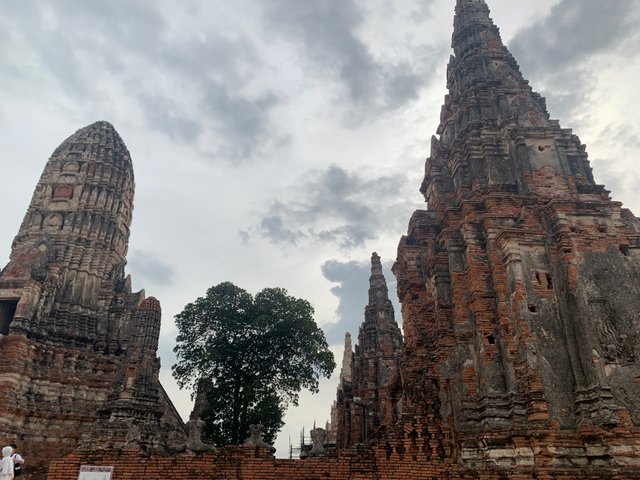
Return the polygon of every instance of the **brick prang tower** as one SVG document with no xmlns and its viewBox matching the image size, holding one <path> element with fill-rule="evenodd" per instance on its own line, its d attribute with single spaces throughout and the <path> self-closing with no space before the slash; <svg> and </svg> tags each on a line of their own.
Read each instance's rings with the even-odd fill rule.
<svg viewBox="0 0 640 480">
<path fill-rule="evenodd" d="M 364 320 L 360 327 L 355 352 L 351 355 L 351 338 L 349 334 L 345 337 L 345 350 L 336 405 L 337 429 L 337 445 L 344 448 L 360 443 L 364 443 L 383 438 L 385 432 L 393 426 L 397 420 L 396 403 L 400 396 L 399 361 L 402 344 L 402 334 L 395 320 L 394 309 L 388 295 L 388 291 L 379 256 L 374 252 L 371 258 L 371 275 L 369 280 L 368 303 L 365 308 Z"/>
<path fill-rule="evenodd" d="M 52 449 L 58 457 L 84 444 L 94 448 L 133 446 L 169 448 L 180 443 L 186 433 L 184 425 L 157 379 L 160 366 L 157 356 L 161 312 L 159 303 L 154 297 L 146 298 L 144 292 L 132 293 L 130 277 L 124 273 L 133 205 L 134 185 L 133 169 L 129 152 L 113 126 L 106 122 L 98 122 L 76 132 L 57 148 L 47 163 L 13 244 L 9 264 L 0 272 L 0 356 L 3 360 L 0 370 L 0 436 L 7 444 L 16 441 L 29 461 L 30 471 L 50 461 Z"/>
<path fill-rule="evenodd" d="M 639 458 L 640 390 L 640 222 L 601 186 L 595 183 L 584 147 L 578 138 L 549 117 L 544 99 L 530 88 L 512 55 L 503 44 L 484 0 L 457 0 L 452 43 L 454 52 L 447 70 L 448 91 L 420 190 L 428 203 L 427 211 L 416 211 L 400 244 L 394 269 L 402 308 L 405 343 L 401 363 L 404 417 L 423 420 L 426 450 L 473 468 L 488 465 L 511 467 L 559 468 L 568 466 L 628 465 Z"/>
</svg>

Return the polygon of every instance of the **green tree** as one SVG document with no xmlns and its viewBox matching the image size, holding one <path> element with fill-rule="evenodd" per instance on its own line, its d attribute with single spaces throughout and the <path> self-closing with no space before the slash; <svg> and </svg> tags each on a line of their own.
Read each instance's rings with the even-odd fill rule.
<svg viewBox="0 0 640 480">
<path fill-rule="evenodd" d="M 229 281 L 210 288 L 206 295 L 187 305 L 175 318 L 179 333 L 174 351 L 177 355 L 177 363 L 172 367 L 173 375 L 181 388 L 193 388 L 202 380 L 206 386 L 208 406 L 204 414 L 205 434 L 218 446 L 243 443 L 250 423 L 262 423 L 265 429 L 265 440 L 271 443 L 283 424 L 283 415 L 290 404 L 297 405 L 300 391 L 304 388 L 316 393 L 320 376 L 329 377 L 335 367 L 333 355 L 329 350 L 323 333 L 313 319 L 313 309 L 308 301 L 290 296 L 282 288 L 266 288 L 253 296 Z"/>
</svg>

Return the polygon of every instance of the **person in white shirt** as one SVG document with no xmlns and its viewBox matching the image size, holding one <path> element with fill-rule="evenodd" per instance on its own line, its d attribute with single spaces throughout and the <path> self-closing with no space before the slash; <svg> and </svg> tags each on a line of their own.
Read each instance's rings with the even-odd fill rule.
<svg viewBox="0 0 640 480">
<path fill-rule="evenodd" d="M 12 453 L 11 458 L 13 459 L 14 463 L 14 472 L 15 476 L 18 476 L 22 474 L 22 466 L 25 462 L 25 461 L 18 452 L 16 444 L 11 444 L 10 446 L 12 449 Z"/>
<path fill-rule="evenodd" d="M 2 454 L 3 458 L 0 461 L 0 480 L 12 480 L 14 477 L 14 463 L 11 457 L 13 450 L 11 446 L 7 446 L 2 449 Z"/>
</svg>

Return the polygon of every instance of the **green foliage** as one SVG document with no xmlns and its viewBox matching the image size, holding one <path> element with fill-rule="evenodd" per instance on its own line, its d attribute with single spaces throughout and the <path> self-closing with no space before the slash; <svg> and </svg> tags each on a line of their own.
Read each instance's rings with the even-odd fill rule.
<svg viewBox="0 0 640 480">
<path fill-rule="evenodd" d="M 335 367 L 333 355 L 329 350 L 322 330 L 318 328 L 313 318 L 313 309 L 308 301 L 290 296 L 282 288 L 267 288 L 253 296 L 229 281 L 210 288 L 206 295 L 187 305 L 175 318 L 179 332 L 174 350 L 178 360 L 171 370 L 181 388 L 193 388 L 202 378 L 205 382 L 209 404 L 204 416 L 205 432 L 217 446 L 242 443 L 251 423 L 262 423 L 265 429 L 265 440 L 271 442 L 283 424 L 282 418 L 289 404 L 297 405 L 300 391 L 305 388 L 315 393 L 318 389 L 318 380 L 321 375 L 329 377 Z"/>
</svg>

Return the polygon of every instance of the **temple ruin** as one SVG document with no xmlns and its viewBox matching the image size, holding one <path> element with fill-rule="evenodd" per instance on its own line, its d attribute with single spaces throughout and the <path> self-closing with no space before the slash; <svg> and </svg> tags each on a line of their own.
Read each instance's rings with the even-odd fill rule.
<svg viewBox="0 0 640 480">
<path fill-rule="evenodd" d="M 183 427 L 157 381 L 157 328 L 160 313 L 157 301 L 132 292 L 123 272 L 133 191 L 131 164 L 125 147 L 111 126 L 101 122 L 78 132 L 53 153 L 14 245 L 11 261 L 0 276 L 0 301 L 3 339 L 0 350 L 7 359 L 0 372 L 0 389 L 5 397 L 0 424 L 4 436 L 19 428 L 25 432 L 25 450 L 79 444 L 77 451 L 51 463 L 48 480 L 75 480 L 80 464 L 114 465 L 116 480 L 171 478 L 245 480 L 375 479 L 396 480 L 640 479 L 640 221 L 594 180 L 586 152 L 578 137 L 549 117 L 543 97 L 534 92 L 502 40 L 484 0 L 457 0 L 445 100 L 420 189 L 428 206 L 414 213 L 399 246 L 393 270 L 402 307 L 404 341 L 398 358 L 400 340 L 377 255 L 373 255 L 369 303 L 354 355 L 346 354 L 336 411 L 338 448 L 323 450 L 304 460 L 279 460 L 257 444 L 198 452 L 175 453 L 164 447 Z M 81 444 L 83 432 L 114 437 L 122 447 L 105 449 L 102 442 Z M 358 421 L 356 396 L 374 413 L 371 423 Z"/>
<path fill-rule="evenodd" d="M 459 465 L 475 468 L 493 466 L 535 472 L 573 468 L 578 472 L 640 465 L 640 229 L 638 218 L 611 199 L 605 187 L 595 183 L 585 149 L 578 137 L 549 118 L 544 99 L 532 90 L 501 38 L 484 0 L 457 0 L 452 44 L 454 52 L 447 69 L 448 91 L 420 190 L 428 204 L 427 210 L 415 212 L 400 243 L 393 271 L 397 275 L 405 338 L 401 364 L 404 418 L 421 420 L 416 442 L 440 445 L 433 452 Z"/>
<path fill-rule="evenodd" d="M 0 380 L 0 436 L 6 444 L 18 441 L 33 473 L 47 465 L 53 451 L 63 455 L 82 445 L 96 447 L 114 447 L 132 444 L 161 449 L 184 448 L 185 426 L 158 380 L 160 362 L 157 356 L 161 311 L 159 301 L 140 292 L 132 293 L 130 278 L 124 273 L 133 205 L 134 179 L 130 155 L 122 139 L 108 122 L 98 122 L 76 132 L 56 149 L 47 163 L 12 247 L 9 264 L 0 272 L 0 318 L 2 326 Z"/>
<path fill-rule="evenodd" d="M 371 274 L 369 282 L 369 301 L 365 309 L 364 320 L 360 327 L 355 353 L 351 351 L 351 336 L 347 333 L 345 340 L 345 349 L 336 400 L 332 414 L 332 427 L 335 431 L 336 444 L 340 449 L 385 438 L 387 431 L 393 428 L 398 419 L 397 404 L 401 395 L 401 389 L 399 373 L 399 361 L 402 344 L 402 334 L 395 320 L 394 310 L 388 295 L 388 291 L 379 256 L 374 252 L 371 259 Z"/>
</svg>

